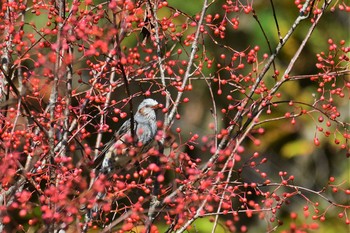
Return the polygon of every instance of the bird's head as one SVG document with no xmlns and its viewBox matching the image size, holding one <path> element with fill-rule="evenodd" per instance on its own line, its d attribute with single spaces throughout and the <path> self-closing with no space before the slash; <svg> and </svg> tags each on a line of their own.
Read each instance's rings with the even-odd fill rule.
<svg viewBox="0 0 350 233">
<path fill-rule="evenodd" d="M 156 117 L 155 110 L 161 107 L 161 106 L 156 100 L 149 98 L 142 101 L 139 106 L 136 114 L 135 117 L 143 117 L 149 119 L 155 119 Z"/>
</svg>

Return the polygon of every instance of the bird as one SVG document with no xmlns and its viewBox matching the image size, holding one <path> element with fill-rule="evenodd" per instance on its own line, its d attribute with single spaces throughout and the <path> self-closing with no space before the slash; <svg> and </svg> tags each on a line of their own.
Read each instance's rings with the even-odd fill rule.
<svg viewBox="0 0 350 233">
<path fill-rule="evenodd" d="M 133 123 L 134 138 L 132 138 L 131 119 L 129 119 L 123 123 L 123 124 L 115 134 L 114 139 L 108 143 L 105 149 L 106 152 L 100 168 L 100 173 L 104 174 L 108 174 L 112 172 L 116 167 L 124 167 L 129 164 L 132 159 L 130 155 L 134 152 L 141 154 L 149 150 L 156 135 L 157 131 L 156 110 L 162 106 L 155 100 L 150 98 L 147 98 L 140 103 L 134 116 L 134 125 Z M 134 144 L 136 147 L 135 149 Z"/>
<path fill-rule="evenodd" d="M 133 118 L 134 122 L 133 126 L 134 128 L 134 138 L 132 138 L 131 119 L 126 120 L 115 134 L 114 137 L 106 146 L 99 157 L 94 161 L 97 171 L 96 178 L 102 174 L 108 177 L 110 177 L 117 168 L 124 168 L 129 164 L 131 164 L 132 156 L 129 155 L 133 152 L 137 152 L 137 155 L 145 153 L 152 147 L 157 131 L 156 110 L 163 106 L 155 100 L 150 98 L 146 98 L 140 103 Z M 100 206 L 96 203 L 91 210 L 86 212 L 86 224 L 84 225 L 85 232 L 88 226 L 87 222 L 95 218 L 94 215 L 98 214 Z M 98 201 L 105 199 L 107 191 L 97 192 L 95 199 Z M 89 186 L 91 188 L 97 179 L 93 179 Z M 86 204 L 81 207 L 82 212 L 86 210 Z M 102 155 L 104 155 L 102 163 L 100 163 Z"/>
</svg>

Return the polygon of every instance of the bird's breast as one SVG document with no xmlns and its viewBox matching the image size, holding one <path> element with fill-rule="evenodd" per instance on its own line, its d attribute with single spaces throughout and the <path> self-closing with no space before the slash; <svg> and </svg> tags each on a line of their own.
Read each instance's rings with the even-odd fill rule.
<svg viewBox="0 0 350 233">
<path fill-rule="evenodd" d="M 137 132 L 136 132 L 139 143 L 140 142 L 144 145 L 145 145 L 153 141 L 154 138 L 156 133 L 156 124 L 152 124 L 148 123 L 144 124 L 145 123 L 141 123 L 137 124 Z"/>
</svg>

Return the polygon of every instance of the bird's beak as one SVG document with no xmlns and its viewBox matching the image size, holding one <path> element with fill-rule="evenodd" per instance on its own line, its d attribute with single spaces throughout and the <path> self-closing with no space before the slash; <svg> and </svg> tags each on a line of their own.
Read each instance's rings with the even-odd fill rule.
<svg viewBox="0 0 350 233">
<path fill-rule="evenodd" d="M 163 105 L 162 104 L 158 104 L 151 107 L 153 109 L 158 109 L 163 107 Z"/>
</svg>

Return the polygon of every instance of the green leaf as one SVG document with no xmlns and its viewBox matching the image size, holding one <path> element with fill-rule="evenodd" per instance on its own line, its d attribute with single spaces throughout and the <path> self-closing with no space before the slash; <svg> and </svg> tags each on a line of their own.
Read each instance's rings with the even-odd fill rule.
<svg viewBox="0 0 350 233">
<path fill-rule="evenodd" d="M 300 140 L 296 140 L 285 144 L 282 148 L 281 151 L 283 156 L 289 158 L 297 156 L 305 156 L 310 154 L 313 152 L 314 148 L 313 144 L 310 141 L 301 139 Z"/>
</svg>

